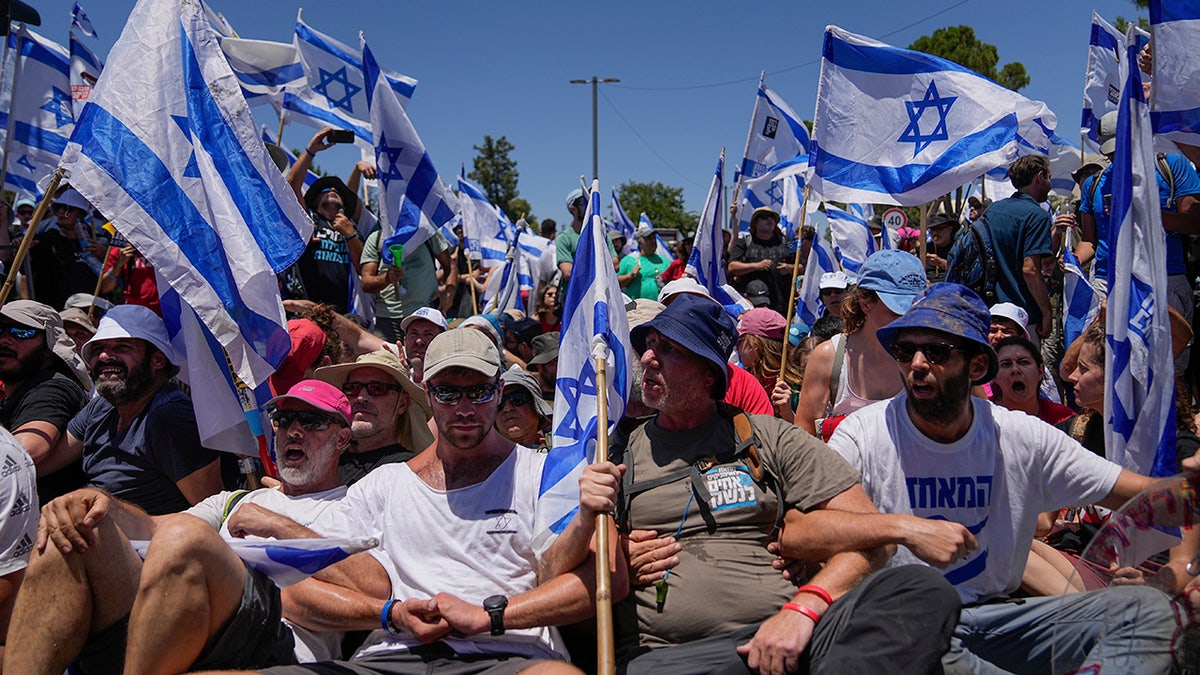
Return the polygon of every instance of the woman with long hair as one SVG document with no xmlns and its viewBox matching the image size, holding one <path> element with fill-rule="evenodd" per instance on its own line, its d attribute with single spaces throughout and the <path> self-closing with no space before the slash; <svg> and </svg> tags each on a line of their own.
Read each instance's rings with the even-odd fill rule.
<svg viewBox="0 0 1200 675">
<path fill-rule="evenodd" d="M 775 389 L 782 363 L 782 351 L 786 322 L 784 317 L 772 309 L 761 307 L 750 310 L 743 315 L 738 326 L 739 337 L 736 347 L 743 367 L 753 374 L 766 391 L 771 392 Z M 789 357 L 787 365 L 783 370 L 783 383 L 797 395 L 800 391 L 802 376 L 798 363 Z M 791 406 L 775 404 L 775 416 L 792 422 L 793 411 Z"/>
</svg>

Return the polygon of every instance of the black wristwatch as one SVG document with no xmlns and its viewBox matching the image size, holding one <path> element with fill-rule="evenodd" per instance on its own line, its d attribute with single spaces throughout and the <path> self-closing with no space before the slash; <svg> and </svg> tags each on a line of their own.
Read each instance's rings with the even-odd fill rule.
<svg viewBox="0 0 1200 675">
<path fill-rule="evenodd" d="M 503 595 L 495 595 L 487 597 L 483 602 L 482 605 L 489 615 L 491 620 L 491 635 L 496 636 L 503 635 L 505 631 L 503 620 L 504 612 L 508 604 L 508 598 Z"/>
</svg>

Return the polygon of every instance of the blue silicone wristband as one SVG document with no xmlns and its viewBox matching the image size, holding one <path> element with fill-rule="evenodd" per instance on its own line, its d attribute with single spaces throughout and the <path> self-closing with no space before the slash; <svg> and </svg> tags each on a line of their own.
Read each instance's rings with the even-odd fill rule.
<svg viewBox="0 0 1200 675">
<path fill-rule="evenodd" d="M 397 601 L 396 599 L 389 599 L 384 605 L 381 615 L 381 626 L 384 631 L 391 635 L 398 635 L 399 633 L 391 629 L 392 623 L 390 620 L 390 610 Z"/>
</svg>

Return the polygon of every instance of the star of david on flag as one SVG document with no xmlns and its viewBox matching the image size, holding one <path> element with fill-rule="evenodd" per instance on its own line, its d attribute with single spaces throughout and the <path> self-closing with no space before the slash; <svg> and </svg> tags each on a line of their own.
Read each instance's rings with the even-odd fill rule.
<svg viewBox="0 0 1200 675">
<path fill-rule="evenodd" d="M 562 531 L 578 511 L 579 494 L 578 481 L 585 465 L 593 461 L 598 434 L 607 433 L 623 416 L 628 396 L 632 356 L 626 312 L 610 257 L 605 226 L 600 215 L 599 182 L 594 180 L 564 304 L 552 428 L 552 447 L 545 463 L 539 489 L 534 547 L 544 551 L 549 542 Z M 608 417 L 598 420 L 596 371 L 593 361 L 598 358 L 606 360 Z"/>
<path fill-rule="evenodd" d="M 330 108 L 339 108 L 352 115 L 355 113 L 353 106 L 353 98 L 362 88 L 350 82 L 347 77 L 347 68 L 344 66 L 333 72 L 318 67 L 318 84 L 313 86 L 313 90 L 325 97 Z"/>
<path fill-rule="evenodd" d="M 915 51 L 900 49 L 830 26 L 826 28 L 810 155 L 812 188 L 825 199 L 846 202 L 915 205 L 934 200 L 995 167 L 1006 166 L 1018 156 L 1019 148 L 1048 155 L 1056 118 L 1043 103 L 1030 100 L 951 61 Z"/>
</svg>

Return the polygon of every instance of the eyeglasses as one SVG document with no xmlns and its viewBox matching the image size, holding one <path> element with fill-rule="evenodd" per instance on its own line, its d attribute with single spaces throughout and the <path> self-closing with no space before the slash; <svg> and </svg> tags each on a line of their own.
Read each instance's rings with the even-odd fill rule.
<svg viewBox="0 0 1200 675">
<path fill-rule="evenodd" d="M 952 353 L 956 351 L 966 353 L 967 349 L 954 345 L 939 342 L 919 343 L 904 341 L 897 341 L 892 344 L 890 352 L 894 359 L 900 363 L 908 363 L 912 361 L 916 353 L 920 351 L 928 362 L 934 365 L 941 365 L 948 361 Z"/>
<path fill-rule="evenodd" d="M 299 422 L 302 428 L 307 431 L 318 431 L 326 429 L 336 421 L 331 417 L 320 413 L 305 411 L 286 411 L 277 409 L 271 412 L 269 416 L 272 423 L 277 429 L 287 429 L 295 422 Z"/>
<path fill-rule="evenodd" d="M 42 332 L 38 329 L 14 325 L 8 325 L 6 326 L 0 326 L 0 336 L 7 334 L 18 340 L 27 340 L 38 336 Z"/>
<path fill-rule="evenodd" d="M 473 404 L 487 403 L 494 398 L 499 387 L 498 383 L 493 382 L 467 387 L 460 387 L 448 385 L 428 385 L 428 391 L 438 403 L 445 405 L 453 405 L 459 403 L 464 393 Z"/>
<path fill-rule="evenodd" d="M 511 405 L 515 407 L 519 407 L 529 404 L 532 400 L 530 394 L 524 390 L 517 390 L 502 397 L 498 407 L 499 410 L 503 410 L 507 405 Z"/>
<path fill-rule="evenodd" d="M 349 397 L 357 397 L 364 388 L 371 397 L 381 397 L 387 395 L 388 392 L 401 389 L 400 385 L 383 382 L 374 381 L 370 382 L 347 382 L 342 385 L 341 391 Z"/>
</svg>

